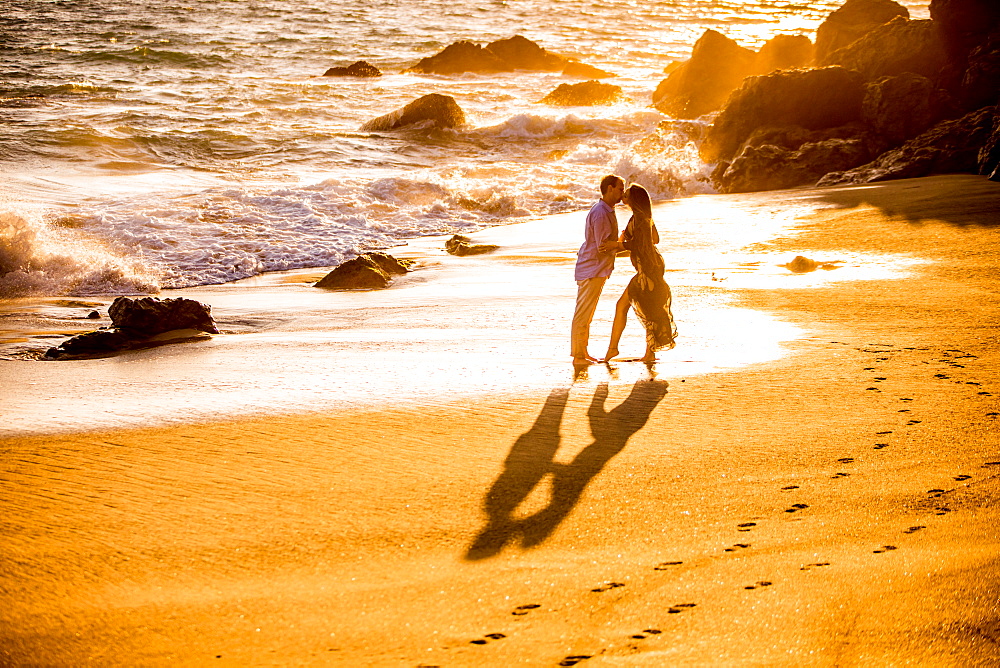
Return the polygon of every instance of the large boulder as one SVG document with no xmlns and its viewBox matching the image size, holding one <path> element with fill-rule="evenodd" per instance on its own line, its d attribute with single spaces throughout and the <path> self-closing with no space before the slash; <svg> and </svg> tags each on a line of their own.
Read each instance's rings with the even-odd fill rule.
<svg viewBox="0 0 1000 668">
<path fill-rule="evenodd" d="M 731 39 L 714 30 L 706 30 L 693 47 L 691 58 L 674 69 L 657 87 L 652 97 L 653 105 L 660 111 L 675 118 L 691 119 L 719 109 L 729 95 L 754 69 L 756 53 L 741 46 Z"/>
<path fill-rule="evenodd" d="M 526 70 L 561 71 L 569 61 L 564 57 L 547 51 L 537 44 L 519 35 L 511 38 L 492 42 L 484 47 L 469 41 L 461 41 L 453 43 L 437 54 L 422 59 L 408 71 L 420 73 L 448 75 L 469 72 L 508 72 L 520 69 Z"/>
<path fill-rule="evenodd" d="M 365 61 L 358 61 L 346 67 L 333 67 L 328 69 L 323 76 L 339 76 L 360 77 L 369 78 L 382 76 L 381 70 L 375 66 L 370 64 Z"/>
<path fill-rule="evenodd" d="M 862 120 L 881 140 L 882 145 L 879 153 L 886 149 L 897 146 L 918 135 L 947 116 L 952 109 L 946 94 L 938 89 L 931 80 L 918 74 L 908 72 L 892 77 L 884 77 L 867 85 L 862 107 Z"/>
<path fill-rule="evenodd" d="M 978 156 L 978 173 L 988 176 L 991 180 L 1000 181 L 1000 103 L 995 108 L 992 129 L 989 136 L 986 141 L 980 149 Z"/>
<path fill-rule="evenodd" d="M 388 287 L 391 277 L 372 258 L 362 255 L 342 263 L 313 285 L 315 287 L 329 289 L 380 289 Z"/>
<path fill-rule="evenodd" d="M 985 41 L 986 37 L 1000 26 L 1000 3 L 995 0 L 931 0 L 929 8 L 931 17 L 940 34 L 940 38 L 951 59 L 960 66 L 964 66 L 966 58 L 970 51 Z"/>
<path fill-rule="evenodd" d="M 840 67 L 827 67 L 808 70 L 785 70 L 746 79 L 741 87 L 732 94 L 708 131 L 700 149 L 702 158 L 707 162 L 731 159 L 740 152 L 743 144 L 757 128 L 790 125 L 812 130 L 842 126 L 860 119 L 864 88 L 860 74 Z"/>
<path fill-rule="evenodd" d="M 458 127 L 465 124 L 465 114 L 453 97 L 439 94 L 428 94 L 413 101 L 402 108 L 372 120 L 362 126 L 361 131 L 381 131 L 392 130 L 419 123 L 424 123 L 441 128 Z"/>
<path fill-rule="evenodd" d="M 610 105 L 620 101 L 623 97 L 622 89 L 618 86 L 604 83 L 594 80 L 573 84 L 561 84 L 539 102 L 555 106 L 587 106 Z"/>
<path fill-rule="evenodd" d="M 486 50 L 493 54 L 511 70 L 560 71 L 564 68 L 568 61 L 565 57 L 549 52 L 536 43 L 520 35 L 516 35 L 510 38 L 492 42 L 487 45 Z"/>
<path fill-rule="evenodd" d="M 113 301 L 108 310 L 113 327 L 139 337 L 153 336 L 168 331 L 183 329 L 191 329 L 211 333 L 219 333 L 212 316 L 210 306 L 194 300 L 183 298 L 162 299 L 150 297 L 135 298 L 119 297 Z"/>
<path fill-rule="evenodd" d="M 219 333 L 211 313 L 211 306 L 194 300 L 183 298 L 162 299 L 149 297 L 137 298 L 117 297 L 108 309 L 112 324 L 112 328 L 87 332 L 73 337 L 46 351 L 45 358 L 55 360 L 85 356 L 98 356 L 162 343 L 153 338 L 165 333 L 180 330 L 192 330 L 209 333 Z"/>
<path fill-rule="evenodd" d="M 828 55 L 852 43 L 870 31 L 898 17 L 909 18 L 909 13 L 906 8 L 892 0 L 848 0 L 841 7 L 833 12 L 817 29 L 816 44 L 816 59 L 818 63 L 823 63 Z"/>
<path fill-rule="evenodd" d="M 824 66 L 837 65 L 860 72 L 866 80 L 872 80 L 885 76 L 893 76 L 907 72 L 920 74 L 931 79 L 936 79 L 947 60 L 938 32 L 931 20 L 912 20 L 898 17 L 876 28 L 850 44 L 821 58 L 820 64 Z"/>
<path fill-rule="evenodd" d="M 463 256 L 490 253 L 496 250 L 498 246 L 490 244 L 476 244 L 468 237 L 461 235 L 455 235 L 445 242 L 445 249 L 450 255 Z"/>
<path fill-rule="evenodd" d="M 978 46 L 972 49 L 968 56 L 958 91 L 958 95 L 965 109 L 978 109 L 995 101 L 997 92 L 1000 91 L 1000 30 L 997 30 Z"/>
<path fill-rule="evenodd" d="M 400 260 L 388 254 L 381 252 L 368 252 L 362 255 L 368 258 L 377 264 L 382 271 L 389 275 L 400 275 L 408 273 L 412 264 L 413 260 Z"/>
<path fill-rule="evenodd" d="M 754 65 L 754 74 L 766 74 L 776 70 L 800 68 L 809 65 L 814 59 L 814 46 L 807 36 L 779 34 L 765 43 L 757 53 Z"/>
<path fill-rule="evenodd" d="M 833 169 L 846 170 L 868 162 L 872 158 L 864 140 L 859 138 L 845 139 L 830 139 L 814 143 L 805 143 L 795 150 L 768 144 L 757 147 L 749 146 L 720 174 L 714 176 L 713 183 L 720 192 L 736 193 L 789 188 L 813 184 L 821 177 Z"/>
<path fill-rule="evenodd" d="M 821 186 L 862 183 L 919 177 L 940 173 L 977 173 L 979 169 L 979 156 L 981 148 L 986 144 L 993 130 L 996 113 L 994 107 L 987 107 L 959 118 L 941 122 L 898 148 L 885 152 L 872 162 L 852 170 L 833 172 L 824 176 L 817 185 Z"/>
</svg>

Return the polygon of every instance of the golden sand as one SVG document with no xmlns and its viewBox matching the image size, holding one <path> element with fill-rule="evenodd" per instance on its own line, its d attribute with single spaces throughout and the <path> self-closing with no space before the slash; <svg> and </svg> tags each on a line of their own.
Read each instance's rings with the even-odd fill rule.
<svg viewBox="0 0 1000 668">
<path fill-rule="evenodd" d="M 1000 490 L 997 261 L 1000 185 L 975 177 L 939 177 L 853 188 L 766 194 L 773 198 L 820 197 L 832 205 L 772 248 L 894 253 L 923 260 L 905 280 L 877 279 L 786 290 L 744 288 L 741 301 L 808 330 L 780 359 L 721 373 L 613 382 L 630 368 L 596 367 L 578 381 L 483 398 L 267 417 L 169 427 L 4 438 L 0 480 L 0 661 L 6 665 L 235 665 L 451 666 L 562 665 L 995 665 L 1000 634 L 1000 558 L 997 551 Z"/>
</svg>

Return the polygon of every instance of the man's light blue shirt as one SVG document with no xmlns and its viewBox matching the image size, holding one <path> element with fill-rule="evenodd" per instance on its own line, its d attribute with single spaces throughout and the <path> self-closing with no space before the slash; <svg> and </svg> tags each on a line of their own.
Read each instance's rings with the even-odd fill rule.
<svg viewBox="0 0 1000 668">
<path fill-rule="evenodd" d="M 578 252 L 578 257 L 575 269 L 575 280 L 579 281 L 597 277 L 609 277 L 613 271 L 616 253 L 613 251 L 602 254 L 597 248 L 606 241 L 618 239 L 618 225 L 614 208 L 601 199 L 594 204 L 587 215 L 585 230 L 585 240 Z"/>
</svg>

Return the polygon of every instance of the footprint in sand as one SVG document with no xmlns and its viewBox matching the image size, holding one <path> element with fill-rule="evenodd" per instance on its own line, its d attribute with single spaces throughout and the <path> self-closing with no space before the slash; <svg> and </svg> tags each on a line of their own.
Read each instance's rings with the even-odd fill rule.
<svg viewBox="0 0 1000 668">
<path fill-rule="evenodd" d="M 751 530 L 757 524 L 754 522 L 748 522 L 737 525 L 737 530 L 742 532 L 746 532 Z"/>
<path fill-rule="evenodd" d="M 855 459 L 850 457 L 844 457 L 846 458 L 841 458 L 837 460 L 838 462 L 843 463 L 851 463 L 855 461 Z"/>
<path fill-rule="evenodd" d="M 909 420 L 907 423 L 907 425 L 912 425 L 919 424 L 922 422 L 919 420 Z"/>
<path fill-rule="evenodd" d="M 989 412 L 985 414 L 987 416 L 995 418 L 998 416 L 1000 416 L 1000 413 L 996 412 Z"/>
<path fill-rule="evenodd" d="M 900 409 L 896 412 L 913 412 L 909 409 Z"/>
<path fill-rule="evenodd" d="M 731 547 L 723 549 L 728 552 L 733 552 L 739 549 L 745 549 L 750 547 L 750 544 L 738 543 L 740 544 L 735 544 Z"/>
<path fill-rule="evenodd" d="M 469 642 L 472 644 L 483 645 L 489 643 L 489 640 L 496 640 L 501 639 L 506 637 L 506 635 L 502 633 L 489 633 L 484 636 L 484 638 L 476 639 Z"/>
<path fill-rule="evenodd" d="M 799 569 L 805 571 L 815 568 L 820 567 L 830 566 L 830 562 L 816 562 L 814 563 L 806 564 Z"/>
<path fill-rule="evenodd" d="M 946 491 L 944 489 L 936 488 L 927 491 L 928 494 L 938 494 L 943 493 Z"/>
<path fill-rule="evenodd" d="M 524 605 L 517 606 L 511 614 L 520 616 L 521 615 L 526 615 L 529 611 L 540 607 L 540 604 L 526 604 Z"/>
<path fill-rule="evenodd" d="M 913 401 L 913 399 L 911 398 L 901 398 L 898 400 L 903 401 L 907 401 L 905 402 Z"/>
<path fill-rule="evenodd" d="M 849 477 L 850 473 L 843 472 L 839 472 L 832 476 L 831 475 L 831 479 L 836 479 L 840 478 Z"/>
<path fill-rule="evenodd" d="M 916 533 L 914 532 L 927 528 L 923 525 L 916 525 L 908 528 L 902 533 L 908 534 Z"/>
<path fill-rule="evenodd" d="M 890 545 L 884 545 L 883 547 L 872 551 L 874 553 L 881 553 L 898 549 L 896 546 Z"/>
<path fill-rule="evenodd" d="M 862 369 L 866 371 L 872 370 L 876 370 L 875 369 L 874 367 L 871 367 L 867 368 Z"/>
<path fill-rule="evenodd" d="M 696 607 L 696 603 L 683 603 L 679 604 L 676 604 L 670 607 L 667 611 L 670 614 L 677 614 L 682 612 L 686 609 Z"/>
<path fill-rule="evenodd" d="M 602 593 L 608 591 L 612 589 L 625 586 L 624 583 L 614 582 L 609 582 L 604 584 L 597 588 L 592 589 L 591 592 Z"/>
<path fill-rule="evenodd" d="M 954 480 L 958 481 L 962 481 L 967 480 L 972 478 L 972 476 L 963 474 L 954 477 Z"/>
<path fill-rule="evenodd" d="M 810 507 L 806 504 L 793 504 L 791 508 L 785 510 L 786 513 L 793 513 L 798 511 Z"/>
<path fill-rule="evenodd" d="M 587 659 L 592 658 L 592 655 L 571 655 L 566 657 L 561 661 L 559 662 L 558 666 L 573 666 L 580 662 Z"/>
<path fill-rule="evenodd" d="M 892 431 L 883 431 L 879 432 L 876 432 L 876 435 L 885 435 L 893 433 Z"/>
<path fill-rule="evenodd" d="M 874 445 L 874 449 L 881 449 L 889 446 L 889 444 L 887 443 L 877 443 Z"/>
<path fill-rule="evenodd" d="M 938 373 L 940 374 L 935 374 L 935 378 L 943 379 L 947 379 L 950 377 L 945 374 L 942 374 Z"/>
<path fill-rule="evenodd" d="M 953 510 L 947 507 L 938 507 L 934 509 L 938 511 L 934 514 L 939 515 L 945 515 Z"/>
<path fill-rule="evenodd" d="M 998 462 L 987 462 L 983 464 L 983 468 L 988 467 L 996 466 L 1000 466 L 1000 461 L 996 461 Z"/>
<path fill-rule="evenodd" d="M 868 391 L 882 391 L 878 389 L 880 388 L 872 387 L 866 387 L 868 388 L 864 388 Z"/>
<path fill-rule="evenodd" d="M 799 489 L 799 486 L 795 485 L 790 485 L 782 488 L 781 487 L 782 491 L 787 491 L 797 489 Z"/>
<path fill-rule="evenodd" d="M 663 562 L 654 566 L 654 570 L 660 571 L 664 570 L 668 570 L 670 567 L 682 565 L 683 561 L 669 561 Z"/>
<path fill-rule="evenodd" d="M 988 396 L 992 396 L 992 393 L 984 391 L 983 391 L 976 393 L 979 395 Z"/>
<path fill-rule="evenodd" d="M 745 586 L 744 589 L 751 590 L 755 589 L 759 587 L 767 587 L 772 585 L 773 583 L 769 581 L 758 581 L 753 585 Z"/>
</svg>

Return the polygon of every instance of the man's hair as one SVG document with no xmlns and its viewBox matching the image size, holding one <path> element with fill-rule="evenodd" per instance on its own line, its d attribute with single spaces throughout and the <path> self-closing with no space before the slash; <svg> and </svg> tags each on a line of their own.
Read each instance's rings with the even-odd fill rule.
<svg viewBox="0 0 1000 668">
<path fill-rule="evenodd" d="M 602 196 L 606 194 L 608 189 L 613 186 L 620 184 L 624 187 L 624 180 L 620 177 L 616 175 L 607 175 L 601 180 L 600 187 Z"/>
</svg>

